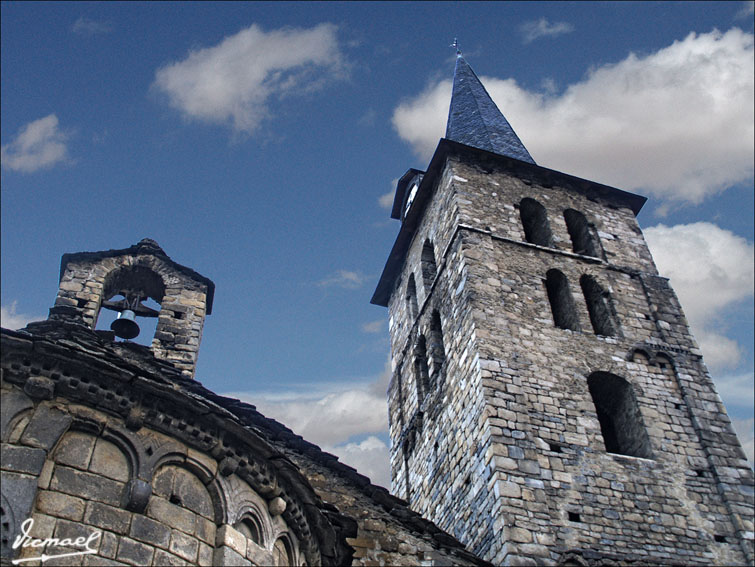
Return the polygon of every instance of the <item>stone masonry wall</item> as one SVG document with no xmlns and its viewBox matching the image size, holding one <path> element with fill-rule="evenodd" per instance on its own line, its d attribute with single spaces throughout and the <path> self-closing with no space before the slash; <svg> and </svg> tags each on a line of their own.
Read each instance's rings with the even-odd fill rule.
<svg viewBox="0 0 755 567">
<path fill-rule="evenodd" d="M 677 302 L 665 279 L 659 278 L 632 211 L 589 199 L 569 185 L 555 186 L 532 177 L 519 178 L 488 163 L 479 168 L 451 159 L 418 229 L 390 306 L 394 376 L 389 392 L 394 488 L 400 495 L 408 476 L 410 504 L 469 545 L 472 550 L 497 564 L 556 563 L 568 549 L 585 549 L 617 553 L 631 559 L 685 564 L 742 563 L 752 559 L 752 475 Z M 586 379 L 595 373 L 610 373 L 630 383 L 639 409 L 636 427 L 647 430 L 652 459 L 608 453 Z M 432 385 L 424 401 L 417 401 L 411 360 L 415 336 L 427 330 L 428 313 L 440 311 L 446 354 L 442 383 Z M 434 236 L 439 278 L 428 299 L 418 291 L 422 311 L 412 336 L 402 289 L 410 270 L 419 275 L 421 248 L 426 238 Z M 546 272 L 557 268 L 568 280 L 580 331 L 555 327 L 545 284 Z M 585 274 L 594 277 L 612 309 L 618 326 L 614 336 L 595 335 L 580 282 Z M 534 198 L 545 207 L 553 238 L 552 247 L 526 243 L 518 207 L 523 197 Z M 563 212 L 571 208 L 586 216 L 598 245 L 597 258 L 574 254 Z M 407 423 L 416 414 L 421 412 L 421 427 Z M 404 440 L 414 434 L 411 452 Z"/>
<path fill-rule="evenodd" d="M 49 560 L 45 565 L 270 565 L 274 563 L 274 543 L 284 537 L 290 547 L 294 564 L 301 564 L 297 540 L 280 516 L 269 512 L 267 502 L 237 475 L 221 476 L 216 460 L 158 432 L 142 428 L 130 438 L 138 440 L 144 453 L 156 455 L 150 490 L 144 510 L 134 511 L 134 458 L 117 433 L 129 430 L 111 416 L 59 398 L 37 403 L 20 391 L 3 383 L 4 425 L 2 453 L 3 497 L 16 500 L 3 505 L 4 512 L 12 514 L 10 535 L 14 538 L 19 534 L 18 524 L 26 518 L 34 519 L 29 535 L 35 538 L 78 538 L 99 531 L 102 535 L 90 545 L 97 553 Z M 252 513 L 262 527 L 259 541 L 250 540 L 233 525 Z M 17 558 L 39 557 L 40 549 L 27 546 Z M 3 539 L 3 558 L 13 556 L 12 541 Z M 71 548 L 46 547 L 46 555 L 70 552 Z M 223 491 L 213 490 L 212 484 L 223 486 Z"/>
</svg>

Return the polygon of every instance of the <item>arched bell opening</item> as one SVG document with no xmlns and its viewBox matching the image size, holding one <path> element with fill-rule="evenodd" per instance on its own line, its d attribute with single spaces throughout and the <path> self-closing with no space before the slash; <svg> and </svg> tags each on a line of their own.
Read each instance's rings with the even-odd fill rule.
<svg viewBox="0 0 755 567">
<path fill-rule="evenodd" d="M 161 305 L 165 295 L 165 286 L 162 277 L 146 266 L 128 266 L 112 271 L 105 279 L 99 312 L 96 317 L 95 330 L 113 330 L 117 339 L 127 340 L 147 346 L 151 345 L 157 326 Z"/>
</svg>

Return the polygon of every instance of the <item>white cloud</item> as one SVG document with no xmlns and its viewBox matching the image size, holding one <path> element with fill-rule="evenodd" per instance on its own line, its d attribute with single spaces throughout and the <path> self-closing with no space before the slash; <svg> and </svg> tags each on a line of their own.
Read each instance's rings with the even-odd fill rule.
<svg viewBox="0 0 755 567">
<path fill-rule="evenodd" d="M 281 393 L 259 393 L 237 392 L 224 394 L 254 404 L 263 415 L 278 420 L 309 441 L 334 454 L 379 484 L 389 486 L 390 480 L 387 474 L 389 457 L 387 445 L 377 436 L 388 436 L 388 417 L 386 391 L 391 374 L 387 364 L 384 371 L 371 382 L 320 384 L 315 388 L 307 384 Z M 367 436 L 363 441 L 356 443 L 350 440 Z"/>
<path fill-rule="evenodd" d="M 7 329 L 16 330 L 24 328 L 29 322 L 43 320 L 45 317 L 17 313 L 17 302 L 13 301 L 10 306 L 4 306 L 0 307 L 0 325 Z"/>
<path fill-rule="evenodd" d="M 366 333 L 380 333 L 388 329 L 387 328 L 386 322 L 383 318 L 375 321 L 369 322 L 362 325 L 362 331 Z"/>
<path fill-rule="evenodd" d="M 736 411 L 746 411 L 751 414 L 753 413 L 753 405 L 755 398 L 755 381 L 752 369 L 739 374 L 731 375 L 724 375 L 715 379 L 717 390 L 722 399 L 727 407 L 733 413 Z"/>
<path fill-rule="evenodd" d="M 568 87 L 561 94 L 534 92 L 522 88 L 512 79 L 481 78 L 487 89 L 537 162 L 541 165 L 632 191 L 637 191 L 673 201 L 699 202 L 735 183 L 751 181 L 753 173 L 754 132 L 753 35 L 733 28 L 725 33 L 690 34 L 686 38 L 647 56 L 630 55 L 622 61 L 590 70 L 583 80 Z M 409 142 L 418 154 L 427 160 L 444 133 L 451 93 L 451 80 L 430 85 L 417 96 L 400 104 L 394 111 L 393 124 L 400 137 Z"/>
<path fill-rule="evenodd" d="M 523 23 L 520 27 L 520 32 L 523 39 L 523 43 L 527 44 L 537 39 L 544 37 L 553 37 L 569 33 L 574 31 L 574 26 L 566 22 L 558 22 L 552 23 L 543 18 L 537 21 L 530 21 Z"/>
<path fill-rule="evenodd" d="M 356 289 L 360 287 L 368 280 L 369 277 L 357 271 L 343 270 L 337 270 L 335 273 L 318 282 L 317 285 L 321 287 L 339 287 L 347 289 Z"/>
<path fill-rule="evenodd" d="M 55 113 L 31 122 L 22 127 L 14 139 L 8 144 L 2 145 L 0 152 L 3 167 L 11 170 L 29 173 L 52 166 L 67 159 L 68 150 L 66 145 L 69 135 L 59 129 L 59 121 Z"/>
<path fill-rule="evenodd" d="M 644 230 L 645 237 L 660 274 L 668 278 L 680 301 L 694 334 L 699 340 L 706 362 L 713 371 L 735 366 L 739 359 L 739 346 L 724 334 L 722 315 L 725 310 L 752 296 L 755 283 L 753 272 L 755 248 L 743 238 L 710 223 L 699 222 L 669 227 L 662 224 Z"/>
<path fill-rule="evenodd" d="M 755 419 L 732 419 L 732 423 L 743 447 L 745 454 L 752 465 L 755 465 L 755 433 L 753 430 L 755 427 Z"/>
<path fill-rule="evenodd" d="M 254 24 L 225 39 L 215 46 L 191 51 L 184 60 L 163 66 L 156 71 L 153 87 L 167 95 L 171 106 L 179 110 L 187 117 L 218 124 L 231 124 L 236 131 L 252 133 L 271 113 L 268 106 L 271 100 L 280 99 L 288 95 L 306 93 L 321 87 L 328 80 L 341 76 L 344 67 L 334 24 L 321 24 L 309 29 L 288 28 L 266 31 Z"/>
<path fill-rule="evenodd" d="M 112 27 L 109 22 L 99 21 L 90 19 L 83 16 L 80 16 L 74 23 L 71 28 L 71 31 L 80 35 L 98 35 L 110 33 L 112 31 Z"/>
<path fill-rule="evenodd" d="M 386 193 L 380 196 L 378 200 L 380 207 L 388 210 L 392 209 L 393 203 L 395 196 L 395 190 L 392 189 Z"/>
<path fill-rule="evenodd" d="M 330 447 L 326 446 L 322 448 L 339 456 L 339 460 L 355 468 L 362 474 L 369 477 L 373 483 L 390 489 L 390 458 L 388 445 L 376 436 L 370 436 L 360 443 L 351 443 Z"/>
</svg>

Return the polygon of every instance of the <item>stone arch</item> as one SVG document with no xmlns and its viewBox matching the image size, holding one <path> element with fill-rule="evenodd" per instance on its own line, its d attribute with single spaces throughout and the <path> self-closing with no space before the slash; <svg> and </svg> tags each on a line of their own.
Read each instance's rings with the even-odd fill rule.
<svg viewBox="0 0 755 567">
<path fill-rule="evenodd" d="M 651 353 L 647 350 L 643 348 L 633 348 L 630 352 L 627 358 L 629 361 L 634 362 L 640 364 L 649 364 L 652 357 Z"/>
<path fill-rule="evenodd" d="M 168 463 L 156 470 L 152 482 L 152 498 L 150 498 L 150 507 L 156 506 L 156 497 L 161 499 L 159 506 L 166 507 L 175 507 L 190 511 L 211 521 L 215 522 L 215 507 L 209 491 L 200 478 L 187 468 L 178 464 Z"/>
<path fill-rule="evenodd" d="M 274 532 L 266 500 L 246 482 L 236 475 L 231 475 L 222 479 L 223 493 L 226 502 L 227 516 L 221 522 L 229 524 L 239 531 L 243 531 L 239 529 L 239 524 L 243 523 L 245 519 L 252 521 L 256 526 L 259 537 L 258 545 L 267 549 L 274 537 Z"/>
<path fill-rule="evenodd" d="M 553 316 L 554 324 L 559 328 L 577 331 L 581 330 L 573 299 L 566 276 L 561 271 L 554 269 L 550 269 L 546 274 L 545 285 Z"/>
<path fill-rule="evenodd" d="M 646 458 L 652 458 L 650 441 L 646 431 L 632 385 L 625 379 L 617 375 L 606 372 L 598 371 L 591 374 L 587 377 L 588 388 L 594 404 L 607 452 Z"/>
<path fill-rule="evenodd" d="M 545 207 L 537 201 L 528 197 L 521 200 L 519 207 L 521 220 L 524 231 L 526 241 L 535 244 L 543 246 L 552 247 L 553 243 L 552 233 L 549 224 Z"/>
<path fill-rule="evenodd" d="M 564 211 L 564 217 L 572 243 L 572 248 L 574 253 L 595 257 L 599 256 L 597 245 L 586 217 L 580 212 L 573 209 L 568 209 Z"/>
<path fill-rule="evenodd" d="M 296 565 L 297 563 L 294 551 L 294 547 L 288 534 L 281 534 L 275 541 L 273 545 L 273 565 L 278 566 L 283 566 Z"/>
<path fill-rule="evenodd" d="M 676 366 L 674 359 L 669 354 L 662 352 L 658 352 L 652 361 L 664 371 L 671 370 L 671 371 L 675 370 Z"/>
<path fill-rule="evenodd" d="M 151 462 L 149 477 L 152 489 L 152 495 L 162 498 L 172 504 L 193 509 L 193 501 L 202 509 L 196 512 L 216 524 L 227 523 L 227 498 L 214 473 L 207 465 L 181 451 L 175 449 L 160 453 L 160 457 Z M 196 483 L 188 475 L 197 479 Z M 205 492 L 198 488 L 200 484 Z"/>
<path fill-rule="evenodd" d="M 250 540 L 264 549 L 266 546 L 266 540 L 263 529 L 263 523 L 259 515 L 250 511 L 245 513 L 239 520 L 233 524 L 234 528 L 245 536 L 249 540 Z"/>
<path fill-rule="evenodd" d="M 618 334 L 618 326 L 616 320 L 616 315 L 611 301 L 610 294 L 601 287 L 593 276 L 586 274 L 580 278 L 580 283 L 588 310 L 590 318 L 594 331 L 597 335 L 608 336 L 614 336 Z"/>
<path fill-rule="evenodd" d="M 4 391 L 2 397 L 2 411 L 0 411 L 0 441 L 6 442 L 16 433 L 20 434 L 19 425 L 26 423 L 33 412 L 34 406 L 31 398 L 19 390 L 13 389 L 14 390 Z"/>
<path fill-rule="evenodd" d="M 164 278 L 154 264 L 154 257 L 140 257 L 133 263 L 113 267 L 105 274 L 92 323 L 92 329 L 96 328 L 102 310 L 105 306 L 112 305 L 117 302 L 111 301 L 117 296 L 122 296 L 121 304 L 125 298 L 133 300 L 135 294 L 141 294 L 141 300 L 151 299 L 161 306 L 166 294 L 166 284 Z M 159 309 L 149 316 L 156 317 Z M 143 313 L 149 313 L 149 310 L 143 310 Z M 137 315 L 142 314 L 137 310 Z"/>
<path fill-rule="evenodd" d="M 423 286 L 426 294 L 429 293 L 435 280 L 437 273 L 437 268 L 434 251 L 433 243 L 428 237 L 424 243 L 421 254 L 421 263 Z"/>
</svg>

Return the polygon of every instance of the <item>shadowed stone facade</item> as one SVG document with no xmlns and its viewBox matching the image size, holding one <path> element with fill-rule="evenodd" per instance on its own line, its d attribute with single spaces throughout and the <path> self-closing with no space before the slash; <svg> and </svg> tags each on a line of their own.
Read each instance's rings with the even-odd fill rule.
<svg viewBox="0 0 755 567">
<path fill-rule="evenodd" d="M 403 208 L 402 227 L 373 300 L 389 306 L 393 377 L 389 389 L 392 489 L 418 511 L 494 564 L 550 564 L 598 558 L 671 564 L 744 564 L 753 560 L 753 475 L 668 280 L 659 277 L 635 217 L 645 198 L 443 139 L 407 210 Z M 433 243 L 434 269 L 431 286 L 411 285 L 427 278 L 428 243 Z M 409 189 L 400 183 L 396 199 L 400 203 Z"/>
<path fill-rule="evenodd" d="M 281 425 L 259 414 L 252 405 L 215 395 L 190 378 L 197 349 L 190 350 L 193 359 L 174 358 L 170 355 L 201 323 L 205 309 L 201 302 L 213 288 L 210 281 L 172 262 L 151 240 L 123 250 L 64 256 L 60 292 L 48 320 L 31 324 L 21 331 L 2 330 L 2 563 L 42 556 L 40 547 L 12 547 L 21 532 L 34 539 L 74 539 L 100 533 L 89 545 L 96 553 L 48 559 L 46 565 L 353 565 L 484 564 L 452 538 L 406 507 L 406 503 Z M 174 312 L 186 307 L 186 334 L 159 324 L 151 347 L 113 340 L 113 332 L 91 330 L 99 312 L 87 301 L 104 302 L 110 292 L 98 292 L 126 266 L 145 267 L 132 284 L 166 282 L 161 313 L 172 321 Z M 78 549 L 47 545 L 43 552 L 51 557 Z M 24 532 L 21 524 L 30 518 L 34 524 Z"/>
</svg>

